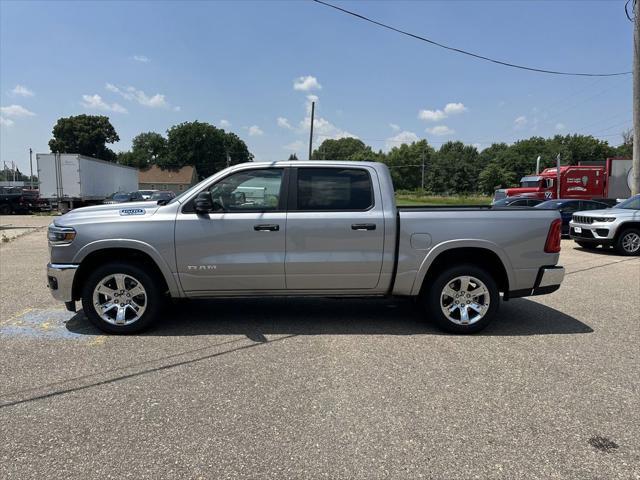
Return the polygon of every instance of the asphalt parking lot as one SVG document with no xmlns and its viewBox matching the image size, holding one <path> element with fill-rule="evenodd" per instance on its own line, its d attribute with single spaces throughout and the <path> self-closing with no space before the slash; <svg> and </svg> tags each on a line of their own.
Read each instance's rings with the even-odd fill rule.
<svg viewBox="0 0 640 480">
<path fill-rule="evenodd" d="M 50 217 L 0 217 L 0 225 L 14 224 L 26 228 L 18 238 L 0 243 L 0 478 L 397 478 L 467 479 L 475 478 L 640 479 L 640 258 L 620 257 L 612 253 L 584 251 L 565 239 L 560 260 L 569 271 L 562 288 L 552 295 L 504 302 L 497 320 L 481 334 L 467 337 L 444 335 L 423 320 L 410 300 L 277 299 L 193 301 L 176 304 L 155 329 L 138 336 L 107 336 L 94 329 L 80 313 L 70 313 L 52 299 L 45 286 L 44 269 L 48 255 L 44 228 Z"/>
</svg>

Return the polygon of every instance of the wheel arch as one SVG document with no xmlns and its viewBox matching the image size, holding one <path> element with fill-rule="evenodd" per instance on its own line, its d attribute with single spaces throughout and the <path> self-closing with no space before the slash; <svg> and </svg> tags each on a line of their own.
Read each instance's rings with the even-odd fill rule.
<svg viewBox="0 0 640 480">
<path fill-rule="evenodd" d="M 134 262 L 148 268 L 151 273 L 162 282 L 162 288 L 173 296 L 181 296 L 181 292 L 169 268 L 157 251 L 144 247 L 143 242 L 126 242 L 110 243 L 95 242 L 82 249 L 76 256 L 73 263 L 80 264 L 73 280 L 72 294 L 74 300 L 80 299 L 82 286 L 91 271 L 99 266 L 112 261 Z"/>
<path fill-rule="evenodd" d="M 421 294 L 428 281 L 444 269 L 456 264 L 472 264 L 486 269 L 496 281 L 499 291 L 507 293 L 510 285 L 514 285 L 514 279 L 510 277 L 511 265 L 505 253 L 494 244 L 484 241 L 470 242 L 460 241 L 440 245 L 432 250 L 423 261 L 416 277 L 412 292 L 413 296 Z"/>
<path fill-rule="evenodd" d="M 627 230 L 630 229 L 640 230 L 640 221 L 627 221 L 618 225 L 615 236 L 614 237 L 614 241 L 617 241 L 622 233 Z"/>
</svg>

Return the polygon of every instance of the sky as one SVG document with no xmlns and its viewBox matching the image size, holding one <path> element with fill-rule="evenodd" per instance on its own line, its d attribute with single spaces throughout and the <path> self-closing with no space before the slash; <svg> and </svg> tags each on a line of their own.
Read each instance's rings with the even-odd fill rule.
<svg viewBox="0 0 640 480">
<path fill-rule="evenodd" d="M 128 150 L 135 135 L 149 131 L 162 133 L 180 122 L 200 120 L 234 132 L 245 141 L 257 160 L 280 160 L 295 152 L 300 159 L 308 158 L 309 102 L 316 100 L 315 147 L 328 138 L 355 136 L 379 151 L 424 137 L 436 148 L 450 140 L 460 140 L 482 149 L 495 142 L 511 142 L 524 137 L 574 133 L 590 134 L 616 145 L 621 143 L 621 131 L 631 127 L 632 83 L 631 75 L 601 78 L 557 76 L 518 70 L 474 59 L 378 27 L 310 1 L 155 1 L 33 2 L 0 0 L 0 162 L 15 162 L 23 173 L 29 170 L 29 150 L 46 153 L 56 119 L 82 113 L 108 115 L 121 140 L 110 147 L 117 152 Z M 546 69 L 585 72 L 631 71 L 633 30 L 624 13 L 624 0 L 590 1 L 330 1 L 342 7 L 433 40 L 501 60 Z"/>
</svg>

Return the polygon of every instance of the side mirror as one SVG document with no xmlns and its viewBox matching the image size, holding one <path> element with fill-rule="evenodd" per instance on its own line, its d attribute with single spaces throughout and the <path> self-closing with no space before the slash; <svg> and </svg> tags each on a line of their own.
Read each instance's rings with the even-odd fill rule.
<svg viewBox="0 0 640 480">
<path fill-rule="evenodd" d="M 195 200 L 194 204 L 194 208 L 196 213 L 207 213 L 211 212 L 214 208 L 213 201 L 212 201 L 210 192 L 204 191 L 199 193 Z"/>
</svg>

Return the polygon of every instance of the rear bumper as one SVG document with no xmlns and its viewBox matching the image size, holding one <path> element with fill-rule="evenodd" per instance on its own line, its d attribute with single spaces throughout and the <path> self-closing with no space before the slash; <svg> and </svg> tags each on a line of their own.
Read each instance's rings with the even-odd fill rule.
<svg viewBox="0 0 640 480">
<path fill-rule="evenodd" d="M 540 268 L 534 284 L 531 289 L 525 289 L 509 291 L 507 299 L 512 298 L 549 294 L 559 289 L 565 275 L 565 269 L 561 266 L 546 266 Z"/>
<path fill-rule="evenodd" d="M 47 276 L 48 286 L 54 299 L 67 303 L 73 301 L 72 294 L 73 281 L 78 267 L 78 265 L 70 264 L 47 264 Z"/>
</svg>

